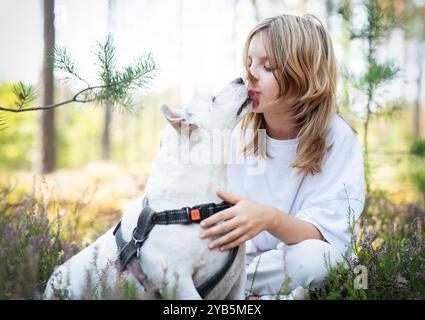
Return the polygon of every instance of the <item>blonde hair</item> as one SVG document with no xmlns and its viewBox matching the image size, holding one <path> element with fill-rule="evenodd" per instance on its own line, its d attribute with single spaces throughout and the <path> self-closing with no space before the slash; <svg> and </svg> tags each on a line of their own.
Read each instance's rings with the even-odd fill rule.
<svg viewBox="0 0 425 320">
<path fill-rule="evenodd" d="M 255 79 L 249 70 L 248 48 L 252 39 L 255 34 L 260 34 L 264 44 L 274 75 L 280 87 L 277 100 L 290 93 L 293 102 L 289 107 L 288 111 L 299 131 L 297 136 L 298 144 L 296 156 L 290 167 L 299 168 L 298 172 L 315 174 L 321 172 L 322 163 L 327 151 L 326 140 L 329 122 L 335 113 L 340 113 L 336 100 L 336 90 L 337 74 L 336 61 L 330 36 L 319 19 L 312 15 L 299 16 L 285 15 L 280 15 L 265 19 L 250 31 L 246 40 L 243 55 L 244 66 L 249 83 L 255 83 Z M 245 155 L 249 152 L 258 152 L 258 129 L 266 129 L 263 113 L 249 113 L 242 123 L 242 133 L 252 123 L 253 134 L 243 146 L 243 151 Z M 260 156 L 266 156 L 264 150 L 260 150 Z"/>
</svg>

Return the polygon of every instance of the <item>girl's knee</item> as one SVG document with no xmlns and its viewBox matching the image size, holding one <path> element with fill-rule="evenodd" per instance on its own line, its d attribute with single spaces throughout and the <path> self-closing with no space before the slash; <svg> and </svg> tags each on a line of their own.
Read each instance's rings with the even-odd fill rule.
<svg viewBox="0 0 425 320">
<path fill-rule="evenodd" d="M 332 245 L 325 241 L 314 239 L 309 239 L 300 242 L 296 244 L 286 246 L 289 253 L 292 253 L 300 257 L 302 256 L 309 260 L 317 263 L 317 260 L 324 260 L 321 258 L 325 257 L 330 258 L 331 262 L 334 262 L 342 257 Z"/>
<path fill-rule="evenodd" d="M 306 286 L 317 286 L 325 279 L 328 274 L 330 267 L 334 266 L 342 258 L 330 244 L 324 241 L 313 239 L 309 239 L 294 245 L 290 245 L 286 247 L 287 251 L 287 260 L 290 266 L 290 273 L 292 273 L 293 277 L 297 279 L 300 285 Z"/>
</svg>

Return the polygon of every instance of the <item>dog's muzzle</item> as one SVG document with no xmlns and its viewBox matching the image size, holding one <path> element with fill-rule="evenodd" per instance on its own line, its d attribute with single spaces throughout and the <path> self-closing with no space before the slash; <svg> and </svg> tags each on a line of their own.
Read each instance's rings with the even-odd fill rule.
<svg viewBox="0 0 425 320">
<path fill-rule="evenodd" d="M 240 107 L 237 112 L 236 116 L 238 117 L 242 112 L 242 111 L 245 107 L 251 103 L 252 103 L 252 101 L 249 96 Z"/>
</svg>

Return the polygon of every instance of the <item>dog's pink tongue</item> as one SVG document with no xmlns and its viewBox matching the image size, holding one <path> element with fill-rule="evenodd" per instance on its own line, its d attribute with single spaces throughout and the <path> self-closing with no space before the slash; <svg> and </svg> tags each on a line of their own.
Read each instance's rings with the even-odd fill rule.
<svg viewBox="0 0 425 320">
<path fill-rule="evenodd" d="M 258 104 L 258 98 L 259 94 L 256 90 L 250 89 L 248 90 L 248 94 L 251 100 L 254 101 L 255 104 Z"/>
</svg>

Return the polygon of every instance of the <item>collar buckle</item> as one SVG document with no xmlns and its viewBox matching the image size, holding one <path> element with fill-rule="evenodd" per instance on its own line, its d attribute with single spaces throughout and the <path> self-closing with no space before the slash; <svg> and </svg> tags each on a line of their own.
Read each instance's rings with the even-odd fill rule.
<svg viewBox="0 0 425 320">
<path fill-rule="evenodd" d="M 202 204 L 192 207 L 190 213 L 191 211 L 191 218 L 192 222 L 196 222 L 198 223 L 203 220 L 213 215 L 216 204 L 214 203 L 205 203 L 207 204 Z"/>
</svg>

